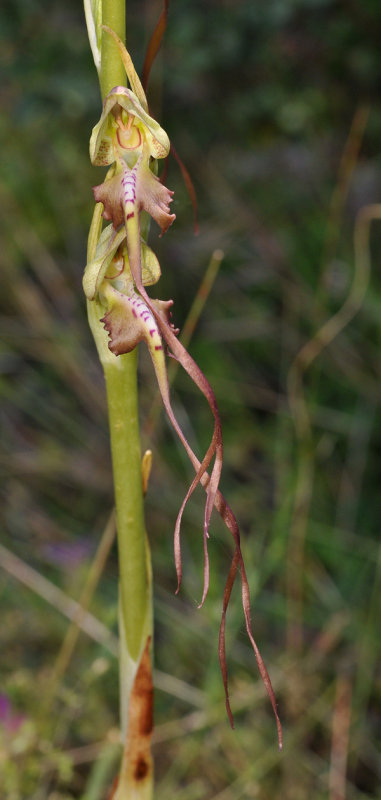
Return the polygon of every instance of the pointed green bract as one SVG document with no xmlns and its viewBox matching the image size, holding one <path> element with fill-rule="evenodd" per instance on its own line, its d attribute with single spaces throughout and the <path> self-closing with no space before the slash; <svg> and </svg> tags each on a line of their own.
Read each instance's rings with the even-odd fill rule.
<svg viewBox="0 0 381 800">
<path fill-rule="evenodd" d="M 148 105 L 146 96 L 140 79 L 135 69 L 130 55 L 122 41 L 112 29 L 105 25 L 101 27 L 113 38 L 117 45 L 126 73 L 127 78 L 132 90 L 138 99 L 143 108 L 148 112 Z"/>
</svg>

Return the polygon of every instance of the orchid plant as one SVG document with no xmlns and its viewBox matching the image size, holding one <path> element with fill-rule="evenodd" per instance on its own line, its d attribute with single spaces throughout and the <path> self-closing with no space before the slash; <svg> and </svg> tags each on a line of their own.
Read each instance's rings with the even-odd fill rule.
<svg viewBox="0 0 381 800">
<path fill-rule="evenodd" d="M 229 701 L 225 641 L 226 612 L 235 578 L 240 571 L 243 608 L 247 632 L 276 717 L 280 747 L 282 737 L 275 699 L 269 676 L 253 636 L 250 619 L 249 587 L 241 550 L 239 529 L 235 516 L 219 490 L 223 456 L 221 423 L 213 390 L 201 370 L 179 340 L 171 318 L 172 300 L 153 300 L 145 288 L 156 284 L 161 274 L 158 259 L 147 243 L 150 217 L 158 224 L 162 236 L 176 219 L 170 208 L 173 194 L 155 175 L 158 160 L 168 157 L 170 145 L 166 132 L 150 115 L 144 89 L 123 42 L 123 14 L 115 15 L 118 2 L 85 3 L 90 39 L 104 95 L 102 114 L 90 138 L 90 157 L 93 165 L 109 167 L 104 181 L 94 188 L 95 210 L 89 236 L 88 259 L 82 284 L 87 298 L 90 324 L 104 369 L 108 399 L 116 504 L 120 565 L 121 690 L 123 731 L 125 746 L 120 775 L 113 796 L 117 800 L 133 797 L 149 799 L 152 795 L 152 760 L 150 752 L 152 721 L 152 687 L 150 650 L 152 640 L 151 585 L 149 549 L 144 529 L 136 397 L 136 347 L 142 341 L 148 347 L 165 410 L 193 465 L 195 476 L 180 507 L 174 530 L 174 557 L 179 591 L 182 574 L 180 532 L 182 516 L 187 502 L 198 484 L 204 487 L 206 495 L 203 525 L 204 559 L 202 605 L 207 595 L 209 583 L 208 537 L 212 510 L 216 508 L 234 539 L 234 552 L 224 591 L 219 639 L 219 657 L 225 691 L 227 712 L 232 726 L 233 720 Z M 206 398 L 214 419 L 213 436 L 201 462 L 193 451 L 173 412 L 167 375 L 165 348 L 182 366 Z M 106 82 L 102 73 L 102 59 L 111 51 L 115 72 L 111 68 Z M 120 63 L 125 71 L 128 86 L 120 81 Z M 131 425 L 136 437 L 131 441 Z M 102 218 L 108 223 L 102 230 Z M 131 391 L 134 405 L 131 411 Z"/>
</svg>

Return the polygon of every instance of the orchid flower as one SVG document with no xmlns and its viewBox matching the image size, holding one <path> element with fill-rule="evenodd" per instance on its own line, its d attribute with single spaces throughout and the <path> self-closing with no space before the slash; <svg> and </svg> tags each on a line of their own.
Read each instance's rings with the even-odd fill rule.
<svg viewBox="0 0 381 800">
<path fill-rule="evenodd" d="M 161 183 L 152 170 L 156 160 L 168 156 L 170 146 L 167 134 L 149 114 L 146 97 L 129 55 L 116 35 L 107 29 L 117 42 L 131 87 L 115 86 L 105 98 L 101 118 L 93 130 L 90 142 L 90 157 L 94 165 L 112 167 L 105 181 L 93 189 L 96 202 L 103 204 L 103 218 L 110 222 L 101 233 L 93 260 L 86 267 L 83 283 L 86 296 L 103 308 L 102 322 L 109 336 L 109 349 L 116 356 L 130 352 L 143 340 L 147 346 L 152 360 L 165 410 L 194 467 L 195 475 L 179 511 L 175 526 L 174 539 L 175 564 L 179 591 L 182 576 L 180 534 L 181 521 L 185 505 L 199 482 L 206 491 L 203 537 L 204 545 L 204 579 L 201 606 L 205 600 L 209 587 L 208 530 L 214 506 L 233 536 L 235 550 L 225 587 L 219 641 L 219 657 L 225 691 L 227 712 L 232 726 L 233 721 L 229 702 L 225 645 L 225 623 L 228 604 L 238 570 L 241 574 L 242 600 L 246 626 L 260 672 L 270 698 L 276 719 L 280 747 L 282 737 L 275 699 L 269 676 L 253 636 L 251 627 L 249 588 L 241 551 L 239 527 L 234 515 L 218 488 L 223 460 L 222 430 L 217 404 L 212 388 L 203 373 L 179 340 L 170 318 L 171 301 L 152 300 L 144 287 L 157 283 L 160 276 L 160 267 L 157 258 L 142 237 L 142 215 L 146 213 L 156 221 L 163 235 L 176 219 L 170 209 L 173 193 Z M 213 436 L 202 462 L 197 458 L 178 423 L 171 406 L 163 342 L 173 357 L 179 361 L 206 398 L 214 418 Z M 210 476 L 207 470 L 215 458 Z"/>
</svg>

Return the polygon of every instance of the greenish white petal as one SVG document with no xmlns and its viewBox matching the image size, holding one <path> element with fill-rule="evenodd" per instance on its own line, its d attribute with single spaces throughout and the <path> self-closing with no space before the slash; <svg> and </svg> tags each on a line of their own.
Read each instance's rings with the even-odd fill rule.
<svg viewBox="0 0 381 800">
<path fill-rule="evenodd" d="M 142 240 L 141 242 L 142 264 L 142 282 L 144 286 L 148 286 L 156 284 L 159 280 L 161 276 L 161 270 L 158 258 L 149 246 Z"/>
<path fill-rule="evenodd" d="M 83 278 L 83 288 L 86 296 L 90 301 L 96 298 L 109 266 L 118 249 L 126 238 L 126 233 L 123 226 L 117 233 L 112 225 L 108 225 L 103 231 L 101 235 L 97 246 L 95 258 L 90 262 L 86 266 Z M 160 279 L 161 273 L 160 265 L 157 257 L 150 247 L 141 239 L 142 279 L 143 285 L 147 286 L 154 285 Z"/>
<path fill-rule="evenodd" d="M 108 268 L 118 248 L 121 244 L 126 235 L 124 228 L 116 232 L 110 224 L 103 230 L 98 243 L 94 260 L 88 263 L 85 269 L 83 280 L 83 288 L 86 296 L 89 300 L 93 300 L 97 295 Z"/>
</svg>

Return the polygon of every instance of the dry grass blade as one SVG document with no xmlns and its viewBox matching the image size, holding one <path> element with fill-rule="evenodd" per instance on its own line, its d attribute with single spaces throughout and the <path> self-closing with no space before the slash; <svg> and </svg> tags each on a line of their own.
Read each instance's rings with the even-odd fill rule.
<svg viewBox="0 0 381 800">
<path fill-rule="evenodd" d="M 288 379 L 288 399 L 300 452 L 300 458 L 288 552 L 288 640 L 290 648 L 299 651 L 302 645 L 301 622 L 303 554 L 306 524 L 313 483 L 314 460 L 311 445 L 311 422 L 303 387 L 303 379 L 304 373 L 361 309 L 368 286 L 370 274 L 369 228 L 372 220 L 381 218 L 381 205 L 368 205 L 360 211 L 356 219 L 354 237 L 355 267 L 351 289 L 345 301 L 338 311 L 324 323 L 311 339 L 302 347 L 289 370 Z"/>
<path fill-rule="evenodd" d="M 192 338 L 202 313 L 218 274 L 225 253 L 220 249 L 213 250 L 213 252 L 209 263 L 190 308 L 181 333 L 180 340 L 181 344 L 187 349 Z M 174 363 L 169 371 L 171 380 L 173 380 L 178 367 Z"/>
<path fill-rule="evenodd" d="M 330 344 L 361 309 L 369 282 L 370 272 L 369 231 L 371 221 L 375 219 L 381 219 L 381 204 L 375 204 L 364 207 L 359 213 L 356 220 L 354 237 L 355 267 L 352 285 L 348 296 L 339 310 L 332 316 L 300 350 L 291 367 L 288 378 L 288 391 L 290 407 L 293 415 L 297 437 L 303 439 L 305 435 L 309 435 L 310 427 L 309 417 L 302 388 L 302 381 L 303 375 L 325 348 Z"/>
<path fill-rule="evenodd" d="M 71 622 L 63 641 L 55 663 L 46 693 L 46 706 L 51 705 L 60 682 L 68 666 L 73 654 L 81 629 L 81 624 L 86 614 L 103 571 L 113 543 L 116 535 L 115 514 L 113 509 L 106 525 L 96 552 L 91 564 L 83 589 L 78 602 L 79 609 L 75 619 Z"/>
<path fill-rule="evenodd" d="M 66 595 L 63 591 L 37 571 L 7 549 L 0 544 L 0 566 L 19 581 L 45 600 L 60 613 L 75 623 L 79 619 L 79 628 L 92 639 L 102 645 L 114 655 L 118 655 L 119 649 L 117 639 L 101 622 L 87 611 L 82 617 L 82 609 L 79 603 Z"/>
<path fill-rule="evenodd" d="M 351 685 L 347 678 L 343 677 L 339 677 L 337 681 L 332 726 L 331 760 L 329 780 L 330 794 L 330 800 L 345 800 L 346 796 L 346 775 L 348 755 L 350 718 L 351 714 L 351 698 L 352 692 Z"/>
<path fill-rule="evenodd" d="M 344 209 L 354 171 L 357 164 L 365 132 L 369 117 L 370 109 L 369 105 L 361 105 L 356 109 L 342 155 L 339 167 L 338 175 L 331 201 L 322 261 L 323 270 L 320 280 L 321 285 L 324 281 L 324 274 L 336 252 L 337 248 Z"/>
</svg>

